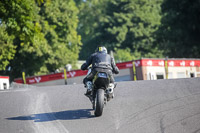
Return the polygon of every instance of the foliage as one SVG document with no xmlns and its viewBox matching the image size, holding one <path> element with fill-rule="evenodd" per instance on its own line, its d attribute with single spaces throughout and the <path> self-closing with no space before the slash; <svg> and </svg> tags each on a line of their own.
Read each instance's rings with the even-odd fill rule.
<svg viewBox="0 0 200 133">
<path fill-rule="evenodd" d="M 54 71 L 58 68 L 62 66 L 64 67 L 67 64 L 72 64 L 74 67 L 78 58 L 81 42 L 80 43 L 81 37 L 77 34 L 76 30 L 78 23 L 78 17 L 77 19 L 78 10 L 73 1 L 74 0 L 52 0 L 51 3 L 47 3 L 42 7 L 40 12 L 41 18 L 41 22 L 45 36 L 46 40 L 47 40 L 49 45 L 50 45 L 48 58 L 45 62 L 47 70 L 52 71 Z"/>
<path fill-rule="evenodd" d="M 104 18 L 105 14 L 105 10 L 107 3 L 108 0 L 88 0 L 84 1 L 80 0 L 75 0 L 78 7 L 80 11 L 79 12 L 79 19 L 78 32 L 81 36 L 83 45 L 80 54 L 79 59 L 86 59 L 90 54 L 94 52 L 97 46 L 100 45 L 101 40 L 94 40 L 97 39 L 95 35 L 102 34 L 97 31 L 97 28 L 101 26 L 101 19 Z"/>
<path fill-rule="evenodd" d="M 5 24 L 5 31 L 2 30 L 2 25 L 0 25 L 1 29 L 5 34 L 0 40 L 6 42 L 2 48 L 7 48 L 4 52 L 9 51 L 7 57 L 0 55 L 4 58 L 0 58 L 1 60 L 5 60 L 3 65 L 1 65 L 2 69 L 9 66 L 12 68 L 10 74 L 13 77 L 21 77 L 21 72 L 25 71 L 27 75 L 41 74 L 50 72 L 69 63 L 74 64 L 77 60 L 80 47 L 80 37 L 76 31 L 78 20 L 77 16 L 78 10 L 73 0 L 48 0 L 44 4 L 44 0 L 38 0 L 36 5 L 35 1 L 29 0 L 10 0 L 8 1 L 0 2 L 0 22 Z M 42 2 L 40 5 L 38 2 Z"/>
<path fill-rule="evenodd" d="M 0 2 L 0 14 L 2 23 L 5 24 L 5 34 L 9 34 L 8 35 L 13 37 L 13 42 L 11 42 L 13 46 L 13 48 L 16 48 L 16 52 L 14 56 L 14 59 L 9 61 L 6 65 L 10 64 L 9 65 L 12 69 L 12 76 L 17 76 L 21 75 L 22 70 L 26 68 L 29 74 L 33 74 L 33 72 L 38 70 L 39 65 L 33 65 L 34 59 L 39 63 L 40 60 L 45 50 L 42 48 L 45 47 L 45 41 L 40 30 L 40 25 L 38 25 L 37 20 L 37 14 L 39 10 L 34 1 L 30 0 L 20 0 L 22 1 L 8 0 L 10 1 L 6 1 Z M 5 65 L 4 68 L 5 70 Z"/>
<path fill-rule="evenodd" d="M 200 46 L 199 44 L 200 40 L 199 36 L 200 32 L 200 15 L 199 17 L 200 9 L 200 1 L 180 0 L 174 0 L 172 1 L 168 0 L 164 0 L 163 4 L 162 5 L 162 24 L 159 29 L 157 33 L 157 43 L 161 45 L 159 46 L 163 49 L 165 49 L 165 55 L 167 55 L 170 57 L 186 57 L 195 58 L 200 57 Z"/>
<path fill-rule="evenodd" d="M 132 51 L 128 48 L 124 49 L 120 49 L 116 50 L 115 54 L 114 52 L 114 57 L 117 63 L 118 62 L 130 61 L 134 59 L 135 59 L 133 55 L 134 54 L 130 52 Z"/>
<path fill-rule="evenodd" d="M 83 39 L 84 48 L 83 48 L 81 53 L 82 57 L 86 57 L 83 55 L 90 50 L 94 50 L 97 45 L 104 45 L 110 50 L 116 50 L 116 48 L 124 49 L 129 48 L 133 54 L 137 54 L 138 51 L 142 57 L 157 57 L 158 53 L 162 56 L 162 52 L 157 48 L 153 45 L 154 39 L 153 33 L 157 30 L 160 23 L 161 16 L 160 15 L 160 5 L 162 1 L 160 0 L 151 1 L 147 0 L 103 0 L 97 4 L 87 4 L 88 0 L 84 5 L 89 5 L 86 12 L 83 12 L 81 17 L 89 13 L 93 13 L 90 16 L 90 20 L 88 24 L 80 19 L 82 25 L 86 26 L 89 29 L 87 33 L 83 33 L 81 28 L 79 31 L 84 36 Z M 86 31 L 88 30 L 83 30 Z"/>
<path fill-rule="evenodd" d="M 9 73 L 14 77 L 21 77 L 21 72 L 25 71 L 27 75 L 43 74 L 55 71 L 58 67 L 63 67 L 67 64 L 71 64 L 75 67 L 77 59 L 85 59 L 95 50 L 98 45 L 103 45 L 107 47 L 109 51 L 114 51 L 115 60 L 122 61 L 132 60 L 143 57 L 161 57 L 165 56 L 174 57 L 200 57 L 200 40 L 199 36 L 200 32 L 200 21 L 199 17 L 200 9 L 200 1 L 178 0 L 96 0 L 5 0 L 0 2 L 0 74 L 9 67 L 13 68 Z M 82 49 L 80 48 L 83 42 Z"/>
<path fill-rule="evenodd" d="M 17 48 L 13 45 L 13 37 L 9 36 L 6 32 L 5 29 L 5 25 L 3 24 L 1 24 L 0 29 L 0 71 L 5 70 L 7 65 L 9 64 L 9 61 L 13 59 L 16 51 L 15 49 Z"/>
<path fill-rule="evenodd" d="M 135 53 L 131 52 L 130 48 L 125 48 L 127 49 L 117 49 L 114 54 L 114 55 L 116 62 L 122 62 L 134 60 L 138 59 L 142 57 L 140 52 L 137 51 L 133 52 Z M 147 57 L 152 57 L 163 58 L 163 51 L 162 51 L 157 48 L 153 49 L 151 49 L 155 51 L 151 51 L 147 53 L 146 54 Z"/>
</svg>

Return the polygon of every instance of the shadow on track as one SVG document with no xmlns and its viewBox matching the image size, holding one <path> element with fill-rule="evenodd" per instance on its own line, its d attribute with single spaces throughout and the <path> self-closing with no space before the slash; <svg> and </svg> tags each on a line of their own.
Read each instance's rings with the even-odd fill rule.
<svg viewBox="0 0 200 133">
<path fill-rule="evenodd" d="M 20 116 L 16 117 L 6 118 L 8 120 L 22 120 L 20 121 L 27 120 L 33 120 L 35 122 L 47 122 L 57 120 L 70 120 L 83 119 L 94 118 L 93 114 L 92 116 L 91 113 L 92 109 L 81 109 L 77 110 L 73 110 L 57 112 L 48 113 L 34 114 L 26 116 Z"/>
</svg>

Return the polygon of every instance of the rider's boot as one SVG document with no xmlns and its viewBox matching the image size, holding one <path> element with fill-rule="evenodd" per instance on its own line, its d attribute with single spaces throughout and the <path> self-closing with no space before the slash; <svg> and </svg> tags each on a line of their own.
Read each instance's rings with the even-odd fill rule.
<svg viewBox="0 0 200 133">
<path fill-rule="evenodd" d="M 108 87 L 108 102 L 109 100 L 114 98 L 114 88 L 116 87 L 116 83 L 110 83 Z"/>
<path fill-rule="evenodd" d="M 112 89 L 116 88 L 117 84 L 118 83 L 112 83 L 114 84 L 114 88 Z M 112 98 L 114 98 L 114 90 L 113 93 Z"/>
<path fill-rule="evenodd" d="M 114 88 L 116 88 L 117 84 L 118 83 L 110 83 L 114 85 L 112 86 L 113 88 L 112 98 L 114 98 Z"/>
<path fill-rule="evenodd" d="M 92 90 L 92 82 L 91 81 L 87 81 L 85 85 L 85 86 L 87 89 L 85 95 L 88 96 L 91 94 Z"/>
</svg>

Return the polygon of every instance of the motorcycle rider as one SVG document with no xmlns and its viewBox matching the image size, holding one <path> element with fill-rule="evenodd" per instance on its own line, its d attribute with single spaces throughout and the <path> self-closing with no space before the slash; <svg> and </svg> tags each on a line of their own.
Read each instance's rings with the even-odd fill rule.
<svg viewBox="0 0 200 133">
<path fill-rule="evenodd" d="M 110 83 L 114 85 L 114 80 L 113 73 L 118 74 L 119 72 L 119 70 L 115 63 L 114 58 L 113 58 L 108 54 L 107 53 L 107 49 L 103 46 L 99 46 L 101 47 L 97 47 L 97 48 L 93 54 L 89 56 L 89 57 L 86 61 L 86 62 L 82 64 L 81 68 L 82 70 L 86 70 L 90 65 L 92 65 L 91 72 L 84 78 L 83 83 L 84 83 L 87 90 L 85 96 L 90 95 L 90 94 L 92 90 L 92 82 L 91 82 L 97 72 L 101 71 L 102 72 L 107 72 L 110 78 Z"/>
</svg>

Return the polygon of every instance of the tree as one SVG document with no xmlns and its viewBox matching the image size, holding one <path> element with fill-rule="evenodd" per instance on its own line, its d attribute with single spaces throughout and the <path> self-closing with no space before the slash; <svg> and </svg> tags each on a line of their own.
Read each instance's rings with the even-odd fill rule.
<svg viewBox="0 0 200 133">
<path fill-rule="evenodd" d="M 54 71 L 58 68 L 63 66 L 63 67 L 67 64 L 72 64 L 74 68 L 76 63 L 78 56 L 80 50 L 81 42 L 80 43 L 81 37 L 77 33 L 78 17 L 77 19 L 78 10 L 73 0 L 53 0 L 50 2 L 45 3 L 40 12 L 41 17 L 40 22 L 42 26 L 42 29 L 45 35 L 46 40 L 47 40 L 50 47 L 49 49 L 48 49 L 50 53 L 48 54 L 47 59 L 45 62 L 45 66 L 41 69 L 45 69 L 49 71 Z"/>
<path fill-rule="evenodd" d="M 139 52 L 142 57 L 161 57 L 163 52 L 159 50 L 156 45 L 153 45 L 154 41 L 154 35 L 153 33 L 157 30 L 160 23 L 161 16 L 160 15 L 161 7 L 160 9 L 161 0 L 150 1 L 148 0 L 108 0 L 95 6 L 95 10 L 98 10 L 97 6 L 102 7 L 100 12 L 98 16 L 91 17 L 94 21 L 91 23 L 97 23 L 97 27 L 91 26 L 92 30 L 94 28 L 92 34 L 87 34 L 91 36 L 88 36 L 85 34 L 88 37 L 83 38 L 83 47 L 88 47 L 93 50 L 97 45 L 104 45 L 110 50 L 124 49 L 129 48 L 133 54 Z M 92 12 L 94 14 L 94 9 Z M 82 50 L 87 50 L 86 48 Z"/>
<path fill-rule="evenodd" d="M 13 59 L 16 51 L 16 46 L 13 45 L 13 37 L 8 35 L 5 29 L 5 25 L 2 23 L 0 26 L 0 71 L 5 70 L 7 65 L 9 64 L 9 61 Z"/>
<path fill-rule="evenodd" d="M 124 49 L 120 49 L 116 50 L 114 54 L 114 59 L 115 57 L 116 62 L 122 62 L 134 60 L 135 58 L 133 54 L 133 53 L 130 52 L 132 51 L 128 48 Z"/>
<path fill-rule="evenodd" d="M 6 65 L 11 67 L 12 69 L 11 73 L 12 77 L 16 77 L 20 76 L 23 69 L 26 69 L 27 74 L 33 75 L 32 74 L 36 71 L 38 71 L 44 60 L 44 58 L 40 58 L 44 55 L 43 54 L 47 52 L 47 49 L 43 49 L 48 46 L 47 45 L 46 40 L 45 42 L 44 36 L 41 32 L 41 28 L 38 22 L 38 13 L 39 9 L 33 0 L 23 0 L 19 1 L 13 0 L 8 0 L 10 1 L 6 1 L 0 2 L 0 11 L 1 21 L 5 26 L 5 34 L 8 34 L 8 36 L 12 36 L 13 42 L 9 42 L 14 46 L 11 48 L 15 48 L 16 53 L 10 52 L 14 58 L 8 61 Z M 9 38 L 6 38 L 7 42 L 9 41 Z M 9 49 L 6 47 L 5 51 Z"/>
<path fill-rule="evenodd" d="M 4 47 L 8 51 L 10 55 L 5 59 L 0 56 L 0 60 L 5 60 L 3 66 L 2 64 L 4 70 L 6 66 L 12 67 L 10 74 L 12 77 L 21 77 L 21 72 L 25 71 L 27 76 L 31 76 L 37 74 L 42 74 L 50 72 L 69 63 L 74 65 L 77 59 L 81 43 L 80 42 L 80 37 L 76 31 L 78 20 L 77 16 L 78 10 L 73 0 L 53 0 L 44 2 L 40 7 L 32 0 L 23 0 L 19 1 L 13 0 L 8 1 L 0 2 L 0 16 L 1 23 L 5 24 L 4 30 L 6 34 L 0 39 L 4 42 Z M 8 42 L 13 45 L 7 46 Z M 44 0 L 38 0 L 39 2 Z"/>
<path fill-rule="evenodd" d="M 107 5 L 108 0 L 85 0 L 87 1 L 79 0 L 75 0 L 78 7 L 80 11 L 79 12 L 79 19 L 78 32 L 81 36 L 83 45 L 79 55 L 79 59 L 86 59 L 90 54 L 94 52 L 97 46 L 100 45 L 100 40 L 96 40 L 94 39 L 98 33 L 97 32 L 97 28 L 101 26 L 101 20 L 104 18 L 106 10 L 104 9 L 108 6 Z"/>
<path fill-rule="evenodd" d="M 200 56 L 200 46 L 199 44 L 200 40 L 199 36 L 200 32 L 200 15 L 199 17 L 200 11 L 200 1 L 180 0 L 164 0 L 163 4 L 162 5 L 162 24 L 159 29 L 157 33 L 157 43 L 159 44 L 161 49 L 165 49 L 165 55 L 169 56 L 170 57 L 178 57 L 178 58 L 182 57 L 199 58 Z"/>
</svg>

